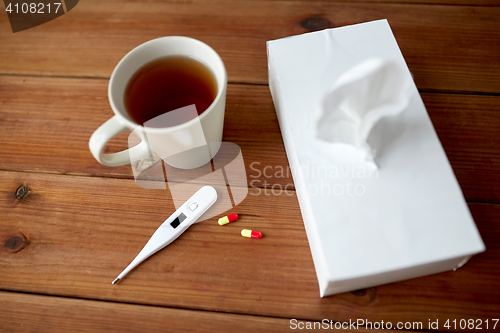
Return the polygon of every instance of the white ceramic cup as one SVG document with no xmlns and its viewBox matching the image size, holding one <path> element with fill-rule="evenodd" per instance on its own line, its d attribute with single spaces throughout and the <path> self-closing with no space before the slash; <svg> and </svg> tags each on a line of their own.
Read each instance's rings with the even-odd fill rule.
<svg viewBox="0 0 500 333">
<path fill-rule="evenodd" d="M 154 138 L 154 144 L 162 150 L 164 155 L 175 155 L 163 160 L 172 166 L 183 169 L 192 169 L 206 164 L 218 152 L 222 139 L 227 83 L 226 69 L 220 56 L 207 44 L 192 38 L 176 36 L 169 36 L 155 39 L 140 45 L 124 56 L 114 69 L 109 82 L 108 91 L 108 96 L 111 107 L 115 115 L 95 130 L 89 141 L 89 148 L 96 160 L 102 164 L 109 166 L 118 166 L 128 164 L 136 160 L 147 157 L 150 153 L 152 144 L 148 145 L 148 141 L 142 136 L 147 134 L 148 139 Z M 214 74 L 217 81 L 217 96 L 208 109 L 196 118 L 176 126 L 161 128 L 144 127 L 134 121 L 126 110 L 124 97 L 128 82 L 135 73 L 144 65 L 158 58 L 179 55 L 191 57 L 205 64 Z M 105 154 L 101 151 L 111 138 L 122 132 L 133 130 L 143 140 L 139 144 L 129 149 L 117 153 Z M 200 153 L 199 148 L 202 141 L 207 143 L 210 154 Z"/>
</svg>

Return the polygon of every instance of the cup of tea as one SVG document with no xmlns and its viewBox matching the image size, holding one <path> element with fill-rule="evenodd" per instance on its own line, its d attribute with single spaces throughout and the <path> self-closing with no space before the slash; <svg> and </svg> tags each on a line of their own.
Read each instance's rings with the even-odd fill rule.
<svg viewBox="0 0 500 333">
<path fill-rule="evenodd" d="M 188 37 L 170 36 L 155 39 L 140 45 L 124 56 L 114 69 L 109 82 L 108 97 L 114 116 L 97 128 L 90 138 L 89 143 L 90 151 L 99 163 L 109 166 L 120 166 L 148 156 L 153 151 L 171 166 L 183 169 L 193 169 L 208 163 L 219 150 L 222 140 L 227 82 L 226 69 L 220 56 L 207 44 Z M 111 138 L 124 131 L 133 131 L 140 137 L 141 143 L 119 153 L 105 154 L 102 150 Z"/>
</svg>

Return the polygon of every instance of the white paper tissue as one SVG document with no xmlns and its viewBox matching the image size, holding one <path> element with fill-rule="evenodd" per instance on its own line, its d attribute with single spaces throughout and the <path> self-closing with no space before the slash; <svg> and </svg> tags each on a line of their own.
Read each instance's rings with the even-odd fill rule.
<svg viewBox="0 0 500 333">
<path fill-rule="evenodd" d="M 366 161 L 375 163 L 375 149 L 368 143 L 368 138 L 375 124 L 384 117 L 397 115 L 405 110 L 409 103 L 411 94 L 409 78 L 401 67 L 397 63 L 379 58 L 369 58 L 340 76 L 331 89 L 322 100 L 320 114 L 316 123 L 316 134 L 318 138 L 327 142 L 345 144 L 362 151 Z"/>
</svg>

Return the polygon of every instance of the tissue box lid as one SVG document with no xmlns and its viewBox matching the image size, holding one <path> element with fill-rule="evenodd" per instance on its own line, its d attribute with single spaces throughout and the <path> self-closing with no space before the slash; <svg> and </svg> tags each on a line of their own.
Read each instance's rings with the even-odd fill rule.
<svg viewBox="0 0 500 333">
<path fill-rule="evenodd" d="M 379 144 L 377 156 L 378 171 L 374 171 L 355 160 L 346 158 L 346 147 L 326 143 L 316 138 L 314 122 L 322 97 L 342 73 L 368 58 L 377 57 L 395 61 L 410 73 L 387 21 L 381 20 L 350 26 L 325 30 L 267 42 L 270 87 L 293 176 L 320 287 L 321 296 L 433 273 L 457 267 L 464 259 L 485 249 L 456 179 L 415 85 L 412 83 L 413 97 L 408 108 L 401 115 L 383 120 L 384 138 Z"/>
</svg>

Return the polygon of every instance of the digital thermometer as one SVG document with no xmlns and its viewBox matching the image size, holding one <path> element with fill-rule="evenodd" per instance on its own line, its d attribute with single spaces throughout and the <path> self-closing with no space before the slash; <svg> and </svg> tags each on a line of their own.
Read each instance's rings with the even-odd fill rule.
<svg viewBox="0 0 500 333">
<path fill-rule="evenodd" d="M 112 283 L 115 284 L 139 264 L 152 255 L 167 246 L 177 238 L 193 224 L 199 219 L 201 215 L 207 211 L 217 200 L 217 192 L 212 186 L 205 186 L 200 189 L 191 197 L 178 209 L 158 228 L 144 247 L 131 263 L 126 267 Z"/>
</svg>

